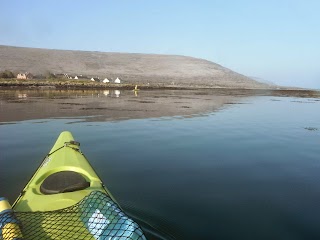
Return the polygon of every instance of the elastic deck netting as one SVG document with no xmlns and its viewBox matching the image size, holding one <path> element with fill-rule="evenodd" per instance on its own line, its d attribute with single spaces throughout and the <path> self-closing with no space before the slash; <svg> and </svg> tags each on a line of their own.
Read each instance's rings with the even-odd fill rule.
<svg viewBox="0 0 320 240">
<path fill-rule="evenodd" d="M 128 240 L 126 239 L 142 240 L 146 239 L 139 225 L 127 216 L 109 196 L 99 191 L 92 192 L 78 203 L 70 207 L 60 210 L 44 212 L 9 212 L 0 214 L 0 229 L 1 231 L 0 240 L 14 239 L 14 232 L 17 231 L 17 224 L 23 234 L 15 239 L 26 239 L 30 240 L 37 239 L 64 239 L 68 240 L 77 239 L 92 239 L 100 240 L 104 239 L 111 240 Z M 12 219 L 16 219 L 14 222 Z"/>
</svg>

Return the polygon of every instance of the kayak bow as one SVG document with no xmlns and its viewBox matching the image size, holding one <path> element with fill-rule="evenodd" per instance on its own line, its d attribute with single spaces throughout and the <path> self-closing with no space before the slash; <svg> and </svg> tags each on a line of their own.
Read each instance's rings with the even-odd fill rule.
<svg viewBox="0 0 320 240">
<path fill-rule="evenodd" d="M 5 199 L 1 200 L 0 204 L 2 208 L 8 210 L 0 210 L 0 239 L 89 239 L 125 239 L 144 240 L 146 239 L 139 225 L 127 216 L 121 209 L 95 172 L 79 148 L 80 144 L 76 142 L 70 132 L 65 131 L 61 133 L 53 147 L 23 190 L 13 205 L 13 211 Z"/>
<path fill-rule="evenodd" d="M 78 202 L 93 191 L 100 191 L 105 193 L 114 199 L 95 172 L 79 148 L 79 143 L 74 141 L 72 134 L 68 130 L 61 133 L 53 147 L 49 153 L 45 158 L 31 179 L 24 188 L 21 194 L 13 205 L 13 209 L 17 211 L 50 211 L 68 207 Z"/>
</svg>

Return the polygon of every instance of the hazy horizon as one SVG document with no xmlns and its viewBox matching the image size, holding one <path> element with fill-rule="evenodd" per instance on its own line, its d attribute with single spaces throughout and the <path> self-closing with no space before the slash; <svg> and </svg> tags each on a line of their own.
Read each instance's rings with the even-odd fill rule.
<svg viewBox="0 0 320 240">
<path fill-rule="evenodd" d="M 156 2 L 144 1 L 134 2 L 127 0 L 123 1 L 67 2 L 61 0 L 53 2 L 34 1 L 30 2 L 21 2 L 15 0 L 8 2 L 1 2 L 0 6 L 3 11 L 0 17 L 0 45 L 54 49 L 111 52 L 146 53 L 190 56 L 211 61 L 250 77 L 272 82 L 281 85 L 320 89 L 320 70 L 318 66 L 320 51 L 318 44 L 320 40 L 320 17 L 316 10 L 320 8 L 320 2 L 314 1 L 283 1 L 253 2 L 248 0 L 234 1 L 203 1 L 199 2 L 187 1 L 166 1 Z"/>
</svg>

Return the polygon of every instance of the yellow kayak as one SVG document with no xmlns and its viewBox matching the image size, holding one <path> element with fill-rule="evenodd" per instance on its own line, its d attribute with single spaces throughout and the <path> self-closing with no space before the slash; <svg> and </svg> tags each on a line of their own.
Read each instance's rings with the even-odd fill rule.
<svg viewBox="0 0 320 240">
<path fill-rule="evenodd" d="M 98 239 L 146 239 L 141 228 L 123 212 L 81 151 L 79 142 L 76 142 L 70 132 L 65 131 L 61 133 L 53 147 L 12 206 L 12 210 L 8 207 L 1 207 L 1 200 L 0 203 L 0 228 L 1 232 L 0 239 Z"/>
</svg>

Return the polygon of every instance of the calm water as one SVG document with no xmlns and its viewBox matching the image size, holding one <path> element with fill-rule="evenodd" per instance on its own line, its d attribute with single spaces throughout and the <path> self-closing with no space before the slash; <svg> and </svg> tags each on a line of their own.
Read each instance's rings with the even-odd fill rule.
<svg viewBox="0 0 320 240">
<path fill-rule="evenodd" d="M 217 109 L 208 108 L 205 112 L 183 116 L 167 114 L 163 117 L 153 117 L 133 119 L 105 121 L 99 120 L 90 121 L 87 116 L 38 119 L 27 116 L 28 120 L 6 121 L 0 125 L 0 195 L 8 198 L 13 201 L 52 146 L 60 132 L 64 130 L 71 131 L 95 169 L 126 212 L 143 223 L 145 230 L 166 239 L 320 239 L 320 98 L 308 98 L 264 96 L 247 96 L 232 102 L 241 104 L 223 104 Z M 2 93 L 1 110 L 10 103 L 9 99 L 22 98 L 10 92 Z M 43 100 L 43 111 L 51 112 L 42 93 L 38 91 L 32 97 Z M 14 108 L 9 114 L 13 116 L 19 112 L 19 108 Z M 27 101 L 22 104 L 24 111 L 31 103 Z M 69 94 L 63 101 L 69 102 L 71 98 Z M 89 95 L 94 99 L 98 102 L 96 95 Z M 167 94 L 164 90 L 162 96 Z"/>
</svg>

